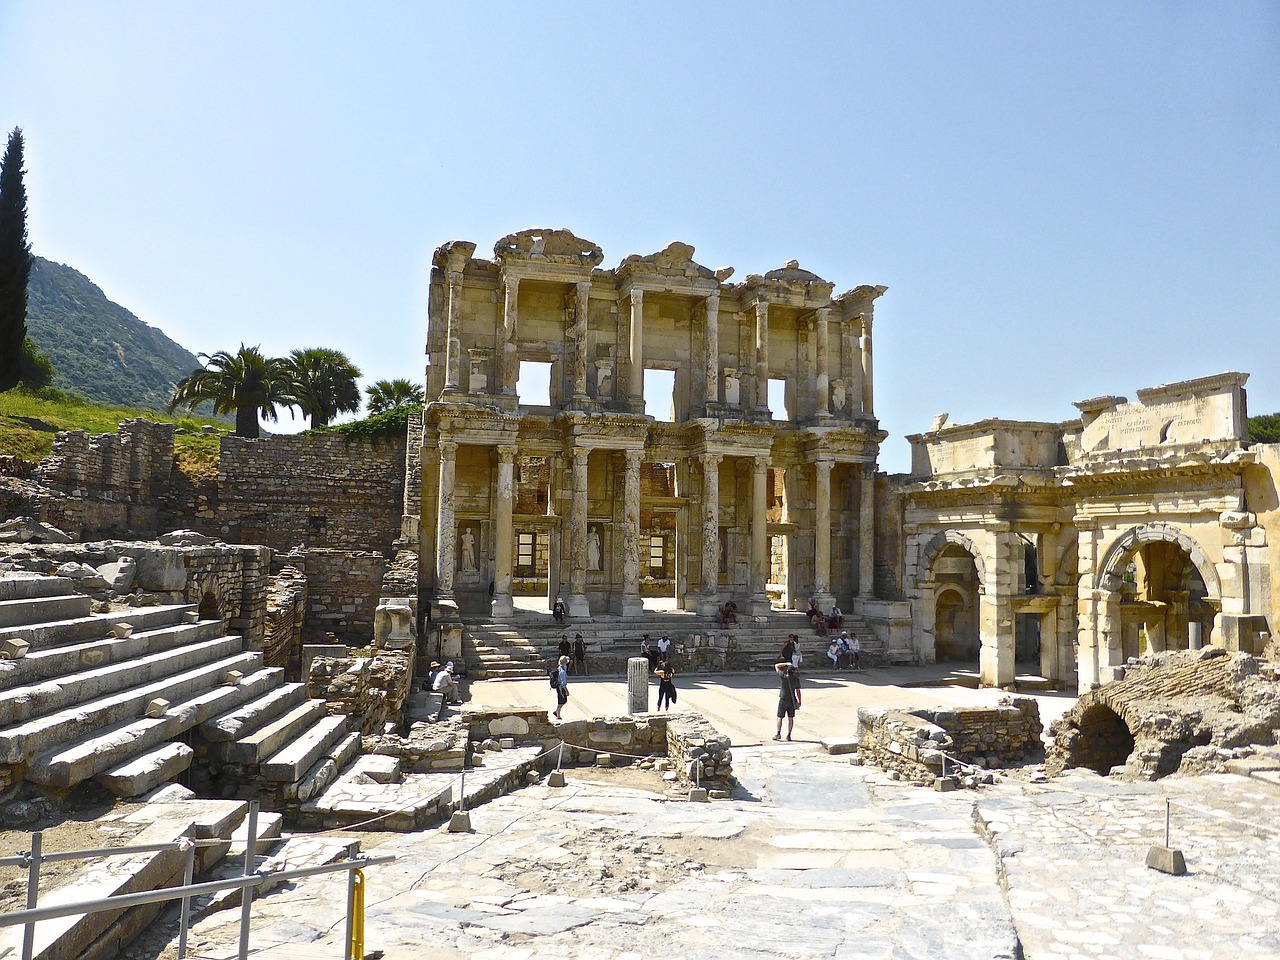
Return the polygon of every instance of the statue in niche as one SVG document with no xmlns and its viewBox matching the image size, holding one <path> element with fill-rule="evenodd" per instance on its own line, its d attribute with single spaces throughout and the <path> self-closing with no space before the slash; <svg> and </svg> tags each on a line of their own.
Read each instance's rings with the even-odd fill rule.
<svg viewBox="0 0 1280 960">
<path fill-rule="evenodd" d="M 476 540 L 472 527 L 466 527 L 461 538 L 462 546 L 462 557 L 461 570 L 473 572 L 477 570 L 476 555 Z"/>
<path fill-rule="evenodd" d="M 726 405 L 735 406 L 739 404 L 740 400 L 740 382 L 736 369 L 725 369 L 723 373 L 724 381 L 724 402 Z"/>
<path fill-rule="evenodd" d="M 602 399 L 608 399 L 612 397 L 613 378 L 613 372 L 611 363 L 607 364 L 597 361 L 597 386 L 596 397 Z"/>
<path fill-rule="evenodd" d="M 598 571 L 602 569 L 602 563 L 601 540 L 598 526 L 593 526 L 590 530 L 587 541 L 587 566 L 589 570 Z"/>
<path fill-rule="evenodd" d="M 847 400 L 846 392 L 844 381 L 840 379 L 837 379 L 832 382 L 831 408 L 833 411 L 840 412 L 844 411 Z"/>
</svg>

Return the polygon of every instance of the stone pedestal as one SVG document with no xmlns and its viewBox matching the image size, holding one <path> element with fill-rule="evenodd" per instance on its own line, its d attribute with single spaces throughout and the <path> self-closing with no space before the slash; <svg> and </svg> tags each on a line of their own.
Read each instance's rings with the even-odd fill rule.
<svg viewBox="0 0 1280 960">
<path fill-rule="evenodd" d="M 629 714 L 645 713 L 649 712 L 649 662 L 646 658 L 634 657 L 628 660 L 627 669 L 628 691 L 628 710 Z"/>
</svg>

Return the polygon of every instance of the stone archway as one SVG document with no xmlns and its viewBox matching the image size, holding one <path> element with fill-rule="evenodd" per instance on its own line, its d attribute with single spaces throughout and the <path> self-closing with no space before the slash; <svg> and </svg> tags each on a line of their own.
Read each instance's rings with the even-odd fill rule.
<svg viewBox="0 0 1280 960">
<path fill-rule="evenodd" d="M 1159 523 L 1143 525 L 1129 529 L 1114 542 L 1104 555 L 1099 565 L 1098 579 L 1105 589 L 1118 589 L 1123 567 L 1137 550 L 1146 544 L 1160 542 L 1174 543 L 1187 554 L 1203 580 L 1210 598 L 1221 599 L 1222 587 L 1215 565 L 1209 559 L 1197 542 L 1175 525 Z"/>
<path fill-rule="evenodd" d="M 939 553 L 950 545 L 958 546 L 971 555 L 974 562 L 980 588 L 985 589 L 988 583 L 984 560 L 981 552 L 970 538 L 956 530 L 946 530 L 935 535 L 925 544 L 920 553 L 917 568 L 928 578 Z"/>
</svg>

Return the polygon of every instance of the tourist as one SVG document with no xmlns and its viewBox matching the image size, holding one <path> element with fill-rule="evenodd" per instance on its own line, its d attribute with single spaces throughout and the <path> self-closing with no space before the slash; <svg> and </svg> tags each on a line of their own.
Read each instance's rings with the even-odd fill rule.
<svg viewBox="0 0 1280 960">
<path fill-rule="evenodd" d="M 668 709 L 677 701 L 677 694 L 674 685 L 674 680 L 676 669 L 669 659 L 663 659 L 653 673 L 659 677 L 658 704 L 658 710 Z"/>
<path fill-rule="evenodd" d="M 569 657 L 561 655 L 559 659 L 552 684 L 556 692 L 557 702 L 553 715 L 557 720 L 561 719 L 561 712 L 563 707 L 569 699 L 568 688 L 568 669 L 570 661 Z"/>
<path fill-rule="evenodd" d="M 852 638 L 850 645 L 850 653 L 853 669 L 860 671 L 862 669 L 860 663 L 860 641 L 855 632 Z"/>
<path fill-rule="evenodd" d="M 848 631 L 842 631 L 840 636 L 837 642 L 840 656 L 845 660 L 846 665 L 852 665 L 852 657 Z"/>
<path fill-rule="evenodd" d="M 586 676 L 586 647 L 582 634 L 576 633 L 572 646 L 572 651 L 574 663 L 574 671 L 575 675 Z"/>
<path fill-rule="evenodd" d="M 656 657 L 652 645 L 650 635 L 646 633 L 642 639 L 640 647 L 640 655 L 646 659 L 648 665 L 648 669 L 652 671 L 656 666 Z"/>
<path fill-rule="evenodd" d="M 801 705 L 801 697 L 798 672 L 792 663 L 785 662 L 775 664 L 775 671 L 780 677 L 780 694 L 777 712 L 777 728 L 773 740 L 777 741 L 782 739 L 782 727 L 784 716 L 788 721 L 786 740 L 791 742 L 794 725 L 795 715 Z"/>
<path fill-rule="evenodd" d="M 454 676 L 454 666 L 452 660 L 442 669 L 438 670 L 432 683 L 432 691 L 441 695 L 441 701 L 437 716 L 437 721 L 444 716 L 446 706 L 460 704 L 461 700 L 457 699 L 457 693 L 459 685 Z"/>
<path fill-rule="evenodd" d="M 812 627 L 817 631 L 820 625 L 823 621 L 823 615 L 821 610 L 817 603 L 816 598 L 812 597 L 809 600 L 809 605 L 805 615 L 809 620 Z"/>
<path fill-rule="evenodd" d="M 797 650 L 798 644 L 798 636 L 793 633 L 788 635 L 788 638 L 781 649 L 778 658 L 779 662 L 792 662 L 793 657 Z"/>
<path fill-rule="evenodd" d="M 558 647 L 558 655 L 562 658 L 567 658 L 571 660 L 572 656 L 572 646 L 567 634 L 562 634 Z"/>
<path fill-rule="evenodd" d="M 566 618 L 566 610 L 564 602 L 558 597 L 553 604 L 553 618 L 557 624 L 563 623 Z"/>
<path fill-rule="evenodd" d="M 831 661 L 835 669 L 839 670 L 839 660 L 841 653 L 840 643 L 833 639 L 829 645 L 827 652 L 827 656 Z"/>
<path fill-rule="evenodd" d="M 833 604 L 827 619 L 827 625 L 830 630 L 838 629 L 842 626 L 843 620 L 843 614 L 838 605 Z"/>
<path fill-rule="evenodd" d="M 669 658 L 671 654 L 671 641 L 669 635 L 663 634 L 659 639 L 657 644 L 659 661 Z"/>
<path fill-rule="evenodd" d="M 719 615 L 722 627 L 726 627 L 730 624 L 737 624 L 738 620 L 736 609 L 736 603 L 731 600 L 727 600 L 719 609 Z"/>
</svg>

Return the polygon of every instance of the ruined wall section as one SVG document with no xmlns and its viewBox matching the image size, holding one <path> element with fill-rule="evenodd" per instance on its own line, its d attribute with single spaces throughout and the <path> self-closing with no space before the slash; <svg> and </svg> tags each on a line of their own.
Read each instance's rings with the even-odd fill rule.
<svg viewBox="0 0 1280 960">
<path fill-rule="evenodd" d="M 388 557 L 380 553 L 341 550 L 309 549 L 306 553 L 307 606 L 303 629 L 303 642 L 322 642 L 327 633 L 350 646 L 363 646 L 372 641 L 374 616 L 389 563 Z"/>
</svg>

